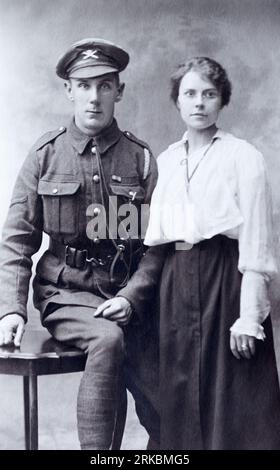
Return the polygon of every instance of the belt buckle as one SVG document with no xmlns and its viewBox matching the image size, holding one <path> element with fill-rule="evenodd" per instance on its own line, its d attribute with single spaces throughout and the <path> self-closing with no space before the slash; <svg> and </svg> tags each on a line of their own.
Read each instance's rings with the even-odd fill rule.
<svg viewBox="0 0 280 470">
<path fill-rule="evenodd" d="M 79 269 L 85 269 L 86 267 L 88 252 L 85 248 L 84 250 L 76 250 L 75 259 L 75 267 Z"/>
<path fill-rule="evenodd" d="M 65 250 L 65 264 L 73 268 L 80 269 L 84 269 L 86 265 L 87 254 L 87 250 L 79 250 L 68 245 L 66 245 Z"/>
<path fill-rule="evenodd" d="M 72 247 L 68 245 L 66 245 L 65 248 L 65 264 L 73 268 L 76 268 L 76 255 L 77 249 Z"/>
</svg>

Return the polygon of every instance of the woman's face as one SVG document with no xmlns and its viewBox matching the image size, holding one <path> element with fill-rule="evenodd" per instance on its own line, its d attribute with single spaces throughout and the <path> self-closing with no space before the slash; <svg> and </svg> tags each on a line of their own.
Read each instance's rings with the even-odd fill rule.
<svg viewBox="0 0 280 470">
<path fill-rule="evenodd" d="M 216 123 L 221 107 L 221 94 L 217 89 L 207 78 L 203 78 L 198 72 L 191 70 L 185 74 L 180 83 L 177 105 L 182 118 L 186 124 L 188 129 L 201 130 L 207 129 Z"/>
</svg>

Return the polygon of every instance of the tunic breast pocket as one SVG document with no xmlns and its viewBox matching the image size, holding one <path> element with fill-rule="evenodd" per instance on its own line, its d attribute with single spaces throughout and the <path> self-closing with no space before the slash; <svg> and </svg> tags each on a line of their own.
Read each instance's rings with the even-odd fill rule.
<svg viewBox="0 0 280 470">
<path fill-rule="evenodd" d="M 57 234 L 77 235 L 78 230 L 79 200 L 79 189 L 82 183 L 73 181 L 69 182 L 53 181 L 39 180 L 38 193 L 42 198 L 43 206 L 44 231 L 50 235 Z"/>
<path fill-rule="evenodd" d="M 138 205 L 142 203 L 140 202 L 143 202 L 145 195 L 145 190 L 139 185 L 117 184 L 110 184 L 111 191 L 114 196 L 118 196 L 118 200 L 119 204 L 123 204 L 132 203 Z"/>
</svg>

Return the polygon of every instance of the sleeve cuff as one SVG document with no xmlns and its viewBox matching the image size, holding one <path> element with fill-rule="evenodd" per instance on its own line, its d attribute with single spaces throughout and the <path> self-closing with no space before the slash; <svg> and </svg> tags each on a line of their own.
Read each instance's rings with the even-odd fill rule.
<svg viewBox="0 0 280 470">
<path fill-rule="evenodd" d="M 16 314 L 20 316 L 24 319 L 25 323 L 27 323 L 27 313 L 25 313 L 18 311 L 20 312 L 14 311 L 10 311 L 3 314 L 0 314 L 0 320 L 1 320 L 5 317 L 9 315 Z"/>
<path fill-rule="evenodd" d="M 243 275 L 241 286 L 240 311 L 240 316 L 243 321 L 258 324 L 262 324 L 270 312 L 270 302 L 268 294 L 268 282 L 265 274 L 252 271 L 246 271 Z"/>
<path fill-rule="evenodd" d="M 239 334 L 245 334 L 250 336 L 254 336 L 256 339 L 263 340 L 265 339 L 265 335 L 263 327 L 259 323 L 252 321 L 248 319 L 240 318 L 239 317 L 230 329 L 231 332 Z"/>
<path fill-rule="evenodd" d="M 134 322 L 140 323 L 143 319 L 141 312 L 137 311 L 136 307 L 135 309 L 135 304 L 132 297 L 131 299 L 130 296 L 125 293 L 122 294 L 121 290 L 120 292 L 116 294 L 116 297 L 122 297 L 126 299 L 130 304 L 132 309 L 132 312 L 130 321 L 133 319 Z"/>
</svg>

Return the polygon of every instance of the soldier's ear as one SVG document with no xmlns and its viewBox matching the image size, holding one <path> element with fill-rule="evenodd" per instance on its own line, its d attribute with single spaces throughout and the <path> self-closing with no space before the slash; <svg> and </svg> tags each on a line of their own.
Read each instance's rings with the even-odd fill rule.
<svg viewBox="0 0 280 470">
<path fill-rule="evenodd" d="M 125 86 L 125 83 L 120 83 L 118 87 L 118 92 L 117 96 L 115 100 L 115 102 L 118 102 L 122 100 L 120 99 L 122 99 Z"/>
<path fill-rule="evenodd" d="M 72 81 L 68 80 L 64 82 L 64 86 L 65 90 L 67 96 L 70 101 L 74 101 L 74 96 L 73 98 L 72 89 L 71 82 Z"/>
</svg>

